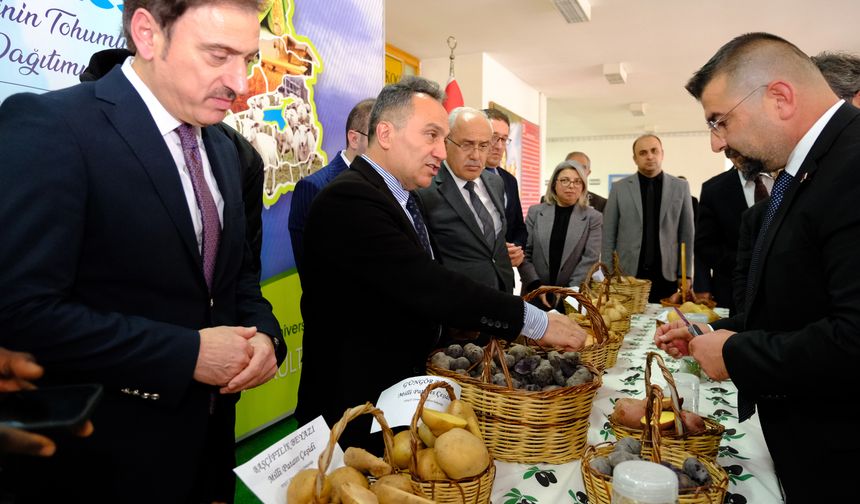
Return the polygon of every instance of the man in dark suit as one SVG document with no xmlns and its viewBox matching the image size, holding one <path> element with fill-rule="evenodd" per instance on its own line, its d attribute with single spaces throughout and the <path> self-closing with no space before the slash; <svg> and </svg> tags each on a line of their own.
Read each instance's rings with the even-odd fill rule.
<svg viewBox="0 0 860 504">
<path fill-rule="evenodd" d="M 807 55 L 788 42 L 771 34 L 753 33 L 737 37 L 722 47 L 686 86 L 701 102 L 711 130 L 712 147 L 716 152 L 729 147 L 748 159 L 760 161 L 768 171 L 782 170 L 774 184 L 752 250 L 743 315 L 718 321 L 703 335 L 692 339 L 675 323 L 659 328 L 654 340 L 677 355 L 677 349 L 665 347 L 676 338 L 689 340 L 689 350 L 712 380 L 732 379 L 738 389 L 738 417 L 742 422 L 757 409 L 763 433 L 789 503 L 851 500 L 856 492 L 844 485 L 809 485 L 810 481 L 849 481 L 855 477 L 856 461 L 860 455 L 860 441 L 851 436 L 824 435 L 832 430 L 833 416 L 810 413 L 810 397 L 818 404 L 833 405 L 845 402 L 844 389 L 836 384 L 854 381 L 860 356 L 860 253 L 860 218 L 855 210 L 860 194 L 860 111 L 838 99 Z"/>
<path fill-rule="evenodd" d="M 460 273 L 481 284 L 509 293 L 513 291 L 514 275 L 505 240 L 504 200 L 504 183 L 500 178 L 485 170 L 486 157 L 493 131 L 487 118 L 481 111 L 466 107 L 459 107 L 451 112 L 449 119 L 450 131 L 446 143 L 447 158 L 429 187 L 418 189 L 417 194 L 424 210 L 425 222 L 438 247 L 435 251 L 436 258 L 447 268 Z"/>
<path fill-rule="evenodd" d="M 732 286 L 738 248 L 741 214 L 755 203 L 767 197 L 773 180 L 770 176 L 745 167 L 752 163 L 747 163 L 731 149 L 727 149 L 725 153 L 727 158 L 732 160 L 734 167 L 707 180 L 702 186 L 698 215 L 695 228 L 695 290 L 699 293 L 709 292 L 719 306 L 728 308 L 732 316 L 736 311 L 735 294 Z"/>
<path fill-rule="evenodd" d="M 490 108 L 482 110 L 490 120 L 493 130 L 490 148 L 487 154 L 486 170 L 501 177 L 504 182 L 505 190 L 505 212 L 506 232 L 505 237 L 513 266 L 517 268 L 523 259 L 523 249 L 527 241 L 527 232 L 524 220 L 517 179 L 501 165 L 503 157 L 510 142 L 510 119 L 506 114 L 497 109 Z"/>
<path fill-rule="evenodd" d="M 562 314 L 545 314 L 520 298 L 479 284 L 434 262 L 440 248 L 429 235 L 414 190 L 429 186 L 446 156 L 447 118 L 438 84 L 419 77 L 406 77 L 398 83 L 386 86 L 377 98 L 370 116 L 368 150 L 316 197 L 306 225 L 305 245 L 306 249 L 301 307 L 305 325 L 297 415 L 300 425 L 322 414 L 330 425 L 340 419 L 346 408 L 376 400 L 384 389 L 410 376 L 424 374 L 426 358 L 439 340 L 441 325 L 486 332 L 510 340 L 521 333 L 543 344 L 576 350 L 584 344 L 585 333 Z M 375 444 L 379 440 L 369 439 L 370 418 L 365 416 L 350 423 L 340 439 L 343 447 Z M 356 292 L 333 304 L 331 297 L 345 286 L 355 286 Z"/>
<path fill-rule="evenodd" d="M 291 201 L 288 225 L 296 267 L 301 276 L 304 247 L 303 240 L 305 223 L 313 200 L 323 187 L 349 167 L 355 157 L 364 153 L 367 147 L 367 130 L 370 111 L 375 99 L 365 99 L 356 104 L 348 115 L 346 125 L 346 148 L 338 153 L 329 164 L 310 176 L 301 178 L 294 188 Z"/>
<path fill-rule="evenodd" d="M 255 1 L 201 2 L 190 8 L 170 10 L 164 1 L 124 2 L 123 27 L 133 56 L 100 80 L 41 95 L 23 94 L 9 97 L 0 108 L 0 156 L 4 161 L 0 170 L 0 224 L 9 243 L 27 244 L 26 255 L 10 247 L 0 248 L 0 327 L 4 327 L 2 345 L 30 352 L 47 370 L 41 383 L 100 382 L 106 392 L 92 420 L 99 427 L 89 439 L 58 440 L 57 456 L 45 461 L 22 460 L 5 468 L 3 484 L 17 487 L 23 501 L 71 500 L 85 502 L 198 502 L 233 501 L 234 405 L 240 392 L 271 379 L 286 350 L 270 305 L 262 297 L 246 233 L 238 155 L 234 144 L 216 127 L 237 95 L 246 91 L 246 66 L 258 52 L 259 25 Z M 43 474 L 52 474 L 52 485 L 43 485 Z"/>
<path fill-rule="evenodd" d="M 577 151 L 573 151 L 566 156 L 565 161 L 575 161 L 581 164 L 585 169 L 587 176 L 590 176 L 591 170 L 591 162 L 589 157 L 583 152 Z M 603 213 L 605 207 L 607 202 L 607 199 L 588 190 L 587 197 L 589 206 L 595 209 L 599 212 Z"/>
</svg>

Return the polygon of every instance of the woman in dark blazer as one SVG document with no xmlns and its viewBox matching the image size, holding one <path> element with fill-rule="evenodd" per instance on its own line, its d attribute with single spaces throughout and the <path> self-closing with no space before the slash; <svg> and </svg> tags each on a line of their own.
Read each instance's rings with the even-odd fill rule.
<svg viewBox="0 0 860 504">
<path fill-rule="evenodd" d="M 542 285 L 579 286 L 590 268 L 599 258 L 602 236 L 602 214 L 588 205 L 587 177 L 584 166 L 573 160 L 560 163 L 552 173 L 544 202 L 530 207 L 526 221 L 528 236 L 524 260 L 519 268 L 524 294 Z M 546 306 L 552 305 L 544 300 Z"/>
</svg>

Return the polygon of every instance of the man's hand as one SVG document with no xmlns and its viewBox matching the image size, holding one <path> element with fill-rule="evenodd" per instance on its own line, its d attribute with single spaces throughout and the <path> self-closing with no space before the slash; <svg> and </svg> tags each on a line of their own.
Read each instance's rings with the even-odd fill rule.
<svg viewBox="0 0 860 504">
<path fill-rule="evenodd" d="M 524 253 L 522 247 L 511 243 L 506 242 L 507 249 L 509 257 L 513 267 L 517 267 L 523 262 L 524 258 Z"/>
<path fill-rule="evenodd" d="M 220 326 L 200 330 L 200 347 L 198 357 L 193 376 L 199 382 L 212 385 L 225 386 L 243 370 L 247 367 L 254 354 L 254 349 L 248 340 L 256 334 L 256 328 L 239 327 L 235 326 Z"/>
<path fill-rule="evenodd" d="M 697 337 L 692 340 L 689 345 L 690 353 L 699 363 L 702 369 L 711 380 L 719 381 L 726 380 L 730 378 L 724 361 L 722 352 L 725 342 L 736 333 L 726 330 L 717 330 Z"/>
<path fill-rule="evenodd" d="M 536 341 L 542 346 L 550 346 L 560 348 L 564 351 L 577 351 L 584 347 L 588 335 L 585 330 L 566 316 L 556 312 L 547 312 L 548 320 L 548 326 L 542 338 Z"/>
<path fill-rule="evenodd" d="M 33 356 L 27 353 L 9 351 L 4 348 L 0 348 L 0 391 L 13 391 L 36 388 L 30 381 L 40 378 L 43 373 L 43 368 L 35 362 Z"/>
<path fill-rule="evenodd" d="M 277 362 L 271 337 L 264 333 L 256 331 L 254 335 L 248 338 L 249 343 L 253 349 L 253 355 L 247 366 L 224 387 L 219 391 L 222 393 L 233 393 L 252 388 L 262 384 L 274 377 L 277 370 Z"/>
</svg>

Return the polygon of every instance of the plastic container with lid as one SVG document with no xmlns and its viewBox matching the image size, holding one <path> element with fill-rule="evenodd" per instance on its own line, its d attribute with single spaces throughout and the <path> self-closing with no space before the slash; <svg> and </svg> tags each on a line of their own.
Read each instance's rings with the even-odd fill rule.
<svg viewBox="0 0 860 504">
<path fill-rule="evenodd" d="M 675 473 L 667 467 L 656 463 L 644 461 L 626 461 L 618 464 L 613 471 L 611 504 L 678 504 L 678 479 Z"/>
</svg>

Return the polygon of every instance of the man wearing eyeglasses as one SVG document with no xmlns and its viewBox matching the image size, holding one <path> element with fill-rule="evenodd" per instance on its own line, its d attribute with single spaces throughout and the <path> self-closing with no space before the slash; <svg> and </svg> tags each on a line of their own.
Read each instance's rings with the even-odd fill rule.
<svg viewBox="0 0 860 504">
<path fill-rule="evenodd" d="M 743 315 L 717 321 L 694 339 L 675 323 L 658 328 L 654 342 L 678 356 L 675 339 L 689 341 L 688 350 L 712 380 L 731 379 L 738 388 L 738 419 L 744 421 L 757 411 L 765 439 L 788 502 L 843 502 L 857 498 L 851 485 L 809 485 L 814 481 L 854 481 L 860 452 L 860 441 L 854 436 L 832 435 L 834 416 L 810 413 L 810 397 L 819 405 L 838 405 L 846 403 L 845 388 L 837 385 L 855 383 L 860 353 L 860 213 L 856 212 L 860 191 L 860 111 L 837 97 L 808 56 L 791 43 L 768 33 L 749 33 L 729 41 L 687 82 L 686 89 L 700 101 L 711 132 L 711 148 L 717 152 L 730 148 L 780 174 L 775 181 L 752 250 Z M 815 370 L 813 376 L 805 375 L 805 370 Z"/>
<path fill-rule="evenodd" d="M 638 278 L 652 280 L 649 302 L 656 303 L 674 293 L 682 273 L 680 267 L 680 244 L 685 242 L 686 266 L 686 275 L 692 282 L 694 224 L 692 204 L 688 182 L 662 172 L 663 150 L 661 141 L 656 135 L 646 134 L 636 139 L 633 144 L 633 159 L 638 169 L 638 173 L 613 183 L 604 213 L 604 226 L 602 256 L 604 261 L 611 260 L 613 251 L 617 251 L 621 269 L 627 274 L 634 274 Z"/>
<path fill-rule="evenodd" d="M 493 135 L 487 157 L 486 168 L 490 173 L 498 174 L 503 180 L 505 187 L 505 220 L 507 229 L 505 237 L 511 261 L 514 267 L 519 266 L 524 257 L 523 248 L 527 242 L 527 232 L 524 220 L 517 180 L 515 176 L 508 172 L 501 164 L 507 148 L 511 141 L 509 136 L 510 130 L 510 119 L 506 114 L 497 109 L 488 108 L 483 110 L 492 123 Z"/>
<path fill-rule="evenodd" d="M 450 132 L 446 139 L 447 158 L 429 187 L 416 191 L 424 206 L 427 225 L 438 246 L 437 257 L 446 268 L 461 273 L 482 284 L 509 293 L 513 292 L 514 274 L 506 243 L 504 196 L 505 192 L 503 180 L 484 169 L 494 133 L 489 119 L 480 110 L 461 106 L 449 114 Z"/>
<path fill-rule="evenodd" d="M 370 112 L 376 99 L 364 99 L 354 106 L 347 117 L 346 126 L 346 148 L 338 153 L 329 164 L 310 176 L 304 177 L 296 184 L 292 196 L 288 224 L 292 247 L 297 270 L 300 276 L 302 271 L 302 262 L 304 255 L 304 231 L 305 225 L 312 201 L 321 190 L 338 175 L 348 168 L 355 157 L 365 153 L 367 146 L 367 130 Z"/>
</svg>

